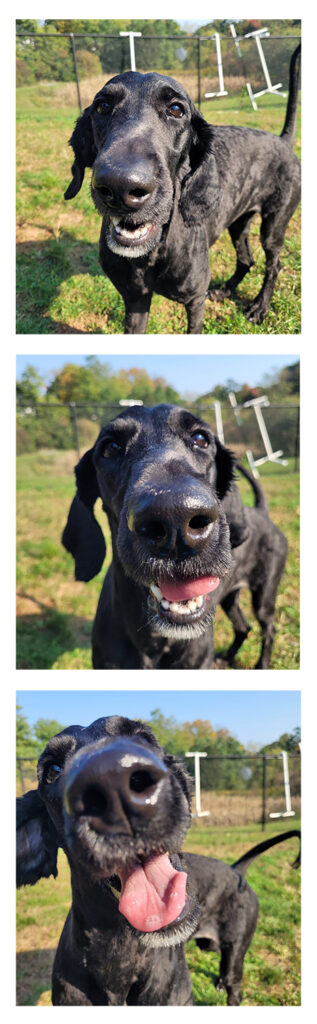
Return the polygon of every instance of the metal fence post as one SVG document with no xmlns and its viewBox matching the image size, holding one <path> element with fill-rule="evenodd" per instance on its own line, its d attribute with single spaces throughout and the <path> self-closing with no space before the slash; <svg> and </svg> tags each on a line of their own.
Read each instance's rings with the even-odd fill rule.
<svg viewBox="0 0 317 1024">
<path fill-rule="evenodd" d="M 76 403 L 71 401 L 70 405 L 70 409 L 73 428 L 74 436 L 74 440 L 75 442 L 74 447 L 76 448 L 78 459 L 80 459 L 80 451 L 79 440 L 78 425 L 76 407 Z"/>
<path fill-rule="evenodd" d="M 299 460 L 300 440 L 299 442 L 300 434 L 300 408 L 298 405 L 297 414 L 296 424 L 295 447 L 295 454 L 294 471 L 297 473 L 299 470 Z"/>
<path fill-rule="evenodd" d="M 265 831 L 266 825 L 266 755 L 263 755 L 262 768 L 262 831 Z"/>
<path fill-rule="evenodd" d="M 70 37 L 72 48 L 76 81 L 78 101 L 80 113 L 82 113 L 82 108 L 80 91 L 78 71 L 75 42 L 74 33 L 69 33 Z"/>
<path fill-rule="evenodd" d="M 198 104 L 198 108 L 200 111 L 201 107 L 201 39 L 199 35 L 197 36 L 198 50 Z"/>
</svg>

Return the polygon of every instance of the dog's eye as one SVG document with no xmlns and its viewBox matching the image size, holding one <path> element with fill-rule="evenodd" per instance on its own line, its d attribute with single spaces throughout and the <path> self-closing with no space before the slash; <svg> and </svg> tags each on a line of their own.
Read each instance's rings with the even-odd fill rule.
<svg viewBox="0 0 317 1024">
<path fill-rule="evenodd" d="M 191 439 L 194 445 L 200 448 L 207 448 L 210 442 L 208 436 L 202 431 L 196 431 L 191 435 Z"/>
<path fill-rule="evenodd" d="M 54 783 L 61 773 L 62 769 L 60 765 L 54 763 L 50 765 L 45 769 L 44 773 L 44 777 L 43 781 L 49 784 Z"/>
<path fill-rule="evenodd" d="M 105 458 L 116 454 L 122 450 L 121 445 L 113 438 L 108 438 L 104 443 L 104 447 L 101 455 Z"/>
<path fill-rule="evenodd" d="M 167 113 L 175 118 L 180 118 L 184 115 L 184 111 L 182 107 L 179 103 L 173 102 L 167 109 Z"/>
<path fill-rule="evenodd" d="M 110 102 L 109 102 L 105 99 L 98 101 L 97 105 L 96 105 L 95 109 L 98 114 L 106 114 L 110 109 Z"/>
</svg>

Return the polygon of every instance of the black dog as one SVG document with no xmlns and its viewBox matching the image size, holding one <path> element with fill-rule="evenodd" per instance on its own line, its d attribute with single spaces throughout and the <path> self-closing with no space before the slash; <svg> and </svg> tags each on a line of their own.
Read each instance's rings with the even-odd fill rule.
<svg viewBox="0 0 317 1024">
<path fill-rule="evenodd" d="M 105 553 L 104 536 L 92 510 L 99 494 L 109 521 L 112 537 L 113 561 L 103 584 L 93 631 L 93 668 L 139 668 L 144 669 L 213 668 L 212 622 L 216 605 L 220 600 L 235 629 L 235 641 L 227 655 L 230 663 L 250 628 L 238 605 L 240 585 L 248 585 L 252 590 L 254 609 L 263 632 L 262 653 L 257 667 L 268 668 L 274 632 L 273 620 L 277 588 L 284 567 L 287 547 L 285 537 L 268 518 L 261 489 L 252 481 L 258 504 L 255 510 L 243 508 L 237 485 L 233 482 L 234 458 L 212 433 L 208 425 L 184 409 L 162 404 L 151 409 L 136 406 L 117 417 L 102 430 L 93 449 L 87 452 L 76 467 L 77 491 L 63 536 L 63 543 L 76 560 L 75 579 L 88 581 L 101 570 Z"/>
<path fill-rule="evenodd" d="M 116 716 L 98 719 L 90 727 L 70 726 L 49 742 L 38 762 L 38 791 L 31 791 L 17 801 L 17 885 L 34 884 L 40 877 L 57 876 L 57 847 L 63 847 L 71 868 L 72 904 L 62 933 L 53 966 L 52 999 L 54 1005 L 192 1005 L 191 982 L 185 959 L 185 942 L 194 935 L 202 948 L 221 951 L 219 987 L 227 989 L 229 1005 L 239 1005 L 244 957 L 256 927 L 258 900 L 243 877 L 251 860 L 266 849 L 299 833 L 294 830 L 259 844 L 231 867 L 213 859 L 178 852 L 190 823 L 191 780 L 180 761 L 162 750 L 150 729 L 144 724 Z"/>
<path fill-rule="evenodd" d="M 86 166 L 92 167 L 92 198 L 103 219 L 100 240 L 100 259 L 103 270 L 123 296 L 126 310 L 125 332 L 145 333 L 153 291 L 186 305 L 189 333 L 200 333 L 209 278 L 209 249 L 225 228 L 229 229 L 237 257 L 235 273 L 216 294 L 216 298 L 233 293 L 253 264 L 248 238 L 250 223 L 256 212 L 262 214 L 261 239 L 266 258 L 266 270 L 262 288 L 249 307 L 246 317 L 255 323 L 262 322 L 267 313 L 280 266 L 279 258 L 287 225 L 298 204 L 300 196 L 300 165 L 292 150 L 295 130 L 298 83 L 296 63 L 300 50 L 298 46 L 291 59 L 289 96 L 285 123 L 280 137 L 262 131 L 230 126 L 210 127 L 196 109 L 183 87 L 172 78 L 155 74 L 125 73 L 110 79 L 78 120 L 70 142 L 74 150 L 73 179 L 65 194 L 66 199 L 74 198 L 81 186 Z"/>
</svg>

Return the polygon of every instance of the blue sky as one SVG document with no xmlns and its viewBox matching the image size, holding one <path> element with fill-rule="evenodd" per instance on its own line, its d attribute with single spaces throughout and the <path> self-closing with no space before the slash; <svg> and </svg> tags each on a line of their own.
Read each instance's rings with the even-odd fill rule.
<svg viewBox="0 0 317 1024">
<path fill-rule="evenodd" d="M 265 373 L 275 372 L 285 366 L 295 363 L 299 357 L 295 355 L 274 355 L 270 354 L 248 355 L 197 355 L 136 354 L 118 354 L 98 355 L 99 361 L 108 363 L 114 373 L 123 368 L 142 367 L 153 377 L 162 376 L 182 395 L 188 392 L 196 396 L 211 391 L 216 384 L 224 384 L 229 378 L 236 380 L 240 385 L 246 382 L 251 386 L 259 385 Z M 27 365 L 32 364 L 49 384 L 53 371 L 59 370 L 66 362 L 85 365 L 85 355 L 66 355 L 62 354 L 36 355 L 17 355 L 17 377 L 19 378 Z"/>
<path fill-rule="evenodd" d="M 260 747 L 275 740 L 284 732 L 291 732 L 300 725 L 300 691 L 198 691 L 117 690 L 113 691 L 75 690 L 17 691 L 17 701 L 31 725 L 39 718 L 56 719 L 64 726 L 75 724 L 86 726 L 99 717 L 115 714 L 123 714 L 127 717 L 149 719 L 152 711 L 159 708 L 166 717 L 173 715 L 179 723 L 199 719 L 208 719 L 215 729 L 226 728 L 246 747 L 250 742 Z"/>
</svg>

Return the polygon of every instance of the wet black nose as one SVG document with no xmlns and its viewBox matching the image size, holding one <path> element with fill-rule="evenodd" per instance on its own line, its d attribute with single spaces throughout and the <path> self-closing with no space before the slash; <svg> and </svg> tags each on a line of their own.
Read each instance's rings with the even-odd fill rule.
<svg viewBox="0 0 317 1024">
<path fill-rule="evenodd" d="M 132 211 L 141 209 L 154 192 L 156 185 L 152 167 L 144 160 L 133 161 L 131 165 L 99 158 L 94 165 L 92 179 L 92 186 L 104 203 L 110 208 Z"/>
<path fill-rule="evenodd" d="M 179 483 L 172 482 L 162 487 L 155 493 L 143 492 L 132 502 L 128 517 L 128 524 L 130 531 L 135 533 L 143 542 L 147 549 L 160 555 L 173 555 L 188 551 L 192 554 L 201 552 L 207 543 L 218 515 L 218 510 L 215 502 L 208 491 L 198 483 L 183 478 Z"/>
<path fill-rule="evenodd" d="M 64 802 L 67 813 L 76 820 L 88 820 L 90 826 L 98 833 L 120 832 L 132 833 L 133 823 L 148 822 L 157 811 L 157 805 L 168 773 L 164 764 L 151 750 L 147 751 L 129 739 L 116 739 L 107 746 L 80 755 L 71 766 L 66 780 L 64 792 Z"/>
</svg>

